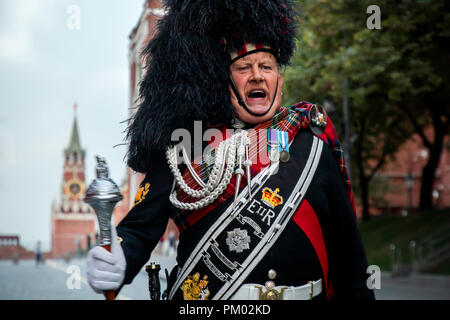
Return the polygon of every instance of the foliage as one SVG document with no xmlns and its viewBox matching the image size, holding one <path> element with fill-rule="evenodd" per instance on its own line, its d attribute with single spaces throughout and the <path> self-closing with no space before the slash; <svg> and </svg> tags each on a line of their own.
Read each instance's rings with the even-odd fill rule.
<svg viewBox="0 0 450 320">
<path fill-rule="evenodd" d="M 298 33 L 297 50 L 291 65 L 284 73 L 285 95 L 288 101 L 307 100 L 321 103 L 326 99 L 334 104 L 340 115 L 342 111 L 342 99 L 346 95 L 350 102 L 350 130 L 354 144 L 352 150 L 352 168 L 353 184 L 358 194 L 362 195 L 363 205 L 367 206 L 370 180 L 406 139 L 426 126 L 441 121 L 444 129 L 436 132 L 440 136 L 448 134 L 450 81 L 449 75 L 444 66 L 449 57 L 450 15 L 445 1 L 420 1 L 406 0 L 398 2 L 384 0 L 376 2 L 381 10 L 381 29 L 369 30 L 365 22 L 370 15 L 365 12 L 372 1 L 360 0 L 304 0 L 299 2 L 304 14 L 300 17 L 300 28 Z M 342 127 L 337 130 L 342 134 Z"/>
<path fill-rule="evenodd" d="M 394 244 L 397 248 L 401 263 L 411 263 L 410 248 L 410 241 L 415 241 L 419 246 L 423 240 L 433 238 L 449 228 L 450 224 L 450 209 L 438 210 L 413 213 L 405 217 L 401 216 L 383 215 L 375 217 L 368 222 L 360 224 L 360 231 L 362 239 L 368 259 L 369 264 L 379 265 L 382 271 L 386 271 L 391 270 L 392 262 L 392 254 L 389 245 Z M 448 269 L 438 268 L 433 271 L 449 274 Z M 441 246 L 449 245 L 448 238 L 446 243 L 441 244 Z"/>
<path fill-rule="evenodd" d="M 371 206 L 384 208 L 389 206 L 389 204 L 385 198 L 385 193 L 390 193 L 397 194 L 402 191 L 397 186 L 393 185 L 389 182 L 389 179 L 384 176 L 377 174 L 370 180 L 369 187 L 370 194 L 369 195 L 369 202 Z"/>
</svg>

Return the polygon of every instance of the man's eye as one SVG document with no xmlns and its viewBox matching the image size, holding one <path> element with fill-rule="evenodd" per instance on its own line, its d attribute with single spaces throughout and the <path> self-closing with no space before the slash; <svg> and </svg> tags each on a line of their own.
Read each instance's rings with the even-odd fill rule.
<svg viewBox="0 0 450 320">
<path fill-rule="evenodd" d="M 263 69 L 266 70 L 272 70 L 272 67 L 270 66 L 263 66 Z"/>
</svg>

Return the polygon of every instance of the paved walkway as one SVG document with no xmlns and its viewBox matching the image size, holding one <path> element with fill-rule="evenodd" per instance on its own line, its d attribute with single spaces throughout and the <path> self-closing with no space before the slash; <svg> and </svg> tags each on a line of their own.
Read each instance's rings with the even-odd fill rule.
<svg viewBox="0 0 450 320">
<path fill-rule="evenodd" d="M 392 278 L 391 274 L 382 272 L 381 277 L 381 288 L 376 290 L 375 293 L 377 300 L 450 300 L 450 277 L 446 276 L 432 275 L 412 275 L 408 277 L 400 277 Z"/>
<path fill-rule="evenodd" d="M 34 260 L 24 260 L 15 265 L 9 260 L 0 260 L 0 300 L 104 300 L 103 295 L 95 293 L 89 286 L 86 279 L 86 259 L 73 259 L 67 263 L 62 260 L 50 260 L 36 268 Z M 375 290 L 376 300 L 450 300 L 450 277 L 429 275 L 415 275 L 403 278 L 392 278 L 390 274 L 381 272 L 381 289 Z M 143 268 L 130 285 L 123 286 L 118 299 L 149 300 L 148 283 L 148 275 Z M 155 256 L 149 259 L 161 265 L 160 277 L 162 290 L 166 289 L 165 268 L 170 272 L 176 263 L 174 256 Z M 80 286 L 76 288 L 70 288 L 70 270 L 78 269 L 80 273 Z"/>
<path fill-rule="evenodd" d="M 104 300 L 103 295 L 95 293 L 88 285 L 86 271 L 86 259 L 73 259 L 67 263 L 63 260 L 59 259 L 48 260 L 44 263 L 36 266 L 34 260 L 22 260 L 16 265 L 10 260 L 0 260 L 0 300 Z M 149 300 L 148 281 L 148 275 L 143 268 L 135 278 L 131 284 L 124 286 L 117 299 L 122 300 Z M 150 260 L 155 262 L 161 265 L 160 277 L 162 291 L 167 287 L 164 269 L 167 268 L 170 272 L 175 264 L 175 257 L 156 256 Z M 79 286 L 74 287 L 73 274 L 74 271 L 79 273 L 80 277 Z"/>
</svg>

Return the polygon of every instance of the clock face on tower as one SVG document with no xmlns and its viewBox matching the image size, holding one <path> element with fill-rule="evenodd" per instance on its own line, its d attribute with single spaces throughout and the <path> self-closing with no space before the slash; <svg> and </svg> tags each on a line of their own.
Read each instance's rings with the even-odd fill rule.
<svg viewBox="0 0 450 320">
<path fill-rule="evenodd" d="M 68 195 L 70 199 L 80 199 L 81 196 L 84 192 L 84 186 L 83 182 L 77 179 L 71 179 L 65 184 L 64 191 L 66 195 Z"/>
</svg>

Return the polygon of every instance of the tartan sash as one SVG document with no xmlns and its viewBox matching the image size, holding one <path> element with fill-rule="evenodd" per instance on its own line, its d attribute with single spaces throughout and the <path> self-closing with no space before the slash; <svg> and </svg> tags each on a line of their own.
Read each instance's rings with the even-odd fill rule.
<svg viewBox="0 0 450 320">
<path fill-rule="evenodd" d="M 260 133 L 268 129 L 276 129 L 289 132 L 288 133 L 290 143 L 300 130 L 308 130 L 309 126 L 309 115 L 313 104 L 302 101 L 288 107 L 281 107 L 271 119 L 263 123 L 256 126 L 253 131 L 255 135 L 250 137 L 252 144 L 258 144 L 258 150 L 267 149 L 267 143 L 265 133 Z M 341 146 L 334 125 L 329 117 L 323 135 L 317 136 L 322 140 L 330 145 L 335 159 L 337 163 L 346 188 L 347 195 L 352 206 L 355 218 L 356 216 L 354 197 L 349 176 L 344 157 L 344 153 Z M 213 203 L 206 207 L 196 211 L 192 212 L 183 211 L 172 218 L 180 231 L 188 228 L 193 225 L 204 216 L 234 195 L 235 189 L 235 177 L 233 177 L 229 185 L 221 196 Z M 202 162 L 199 164 L 193 163 L 192 165 L 195 171 L 205 183 L 208 179 L 212 166 Z M 198 185 L 192 177 L 187 168 L 183 175 L 184 179 L 191 188 L 198 189 Z M 258 174 L 265 166 L 260 163 L 254 163 L 251 168 L 252 176 Z M 193 202 L 195 200 L 180 190 L 177 198 L 184 202 Z M 241 182 L 241 188 L 245 187 L 247 179 L 243 178 Z M 220 128 L 226 138 L 226 128 Z M 254 153 L 251 157 L 255 157 Z"/>
</svg>

